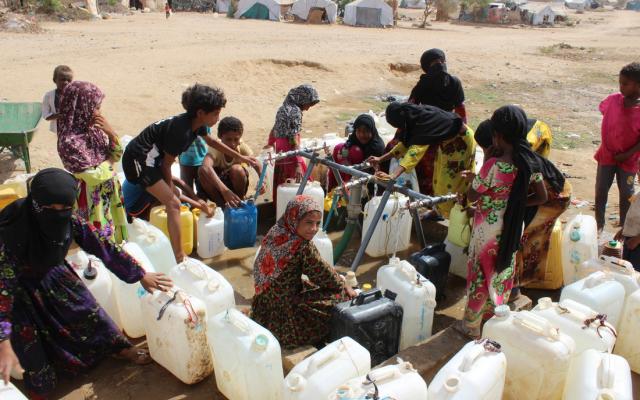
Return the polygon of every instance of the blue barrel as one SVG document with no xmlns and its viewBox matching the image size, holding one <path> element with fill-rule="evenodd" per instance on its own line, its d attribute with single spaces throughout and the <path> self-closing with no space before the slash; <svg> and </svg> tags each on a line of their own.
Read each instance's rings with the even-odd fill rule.
<svg viewBox="0 0 640 400">
<path fill-rule="evenodd" d="M 257 231 L 257 209 L 253 200 L 242 201 L 239 207 L 235 208 L 231 207 L 227 207 L 224 211 L 224 243 L 227 248 L 232 249 L 251 247 L 255 246 Z"/>
</svg>

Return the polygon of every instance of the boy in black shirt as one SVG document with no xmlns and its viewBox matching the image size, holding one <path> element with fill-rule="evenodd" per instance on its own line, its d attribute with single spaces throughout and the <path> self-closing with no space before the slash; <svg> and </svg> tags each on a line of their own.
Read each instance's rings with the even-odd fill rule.
<svg viewBox="0 0 640 400">
<path fill-rule="evenodd" d="M 186 113 L 153 123 L 146 128 L 135 138 L 131 141 L 125 150 L 122 160 L 123 170 L 128 181 L 142 186 L 166 207 L 168 222 L 168 229 L 173 250 L 177 263 L 181 262 L 186 256 L 181 248 L 180 219 L 180 202 L 177 190 L 172 182 L 171 167 L 177 156 L 188 148 L 197 136 L 201 136 L 208 145 L 232 157 L 236 157 L 253 166 L 258 166 L 256 158 L 243 156 L 207 134 L 206 126 L 211 127 L 217 123 L 221 110 L 227 103 L 222 89 L 196 84 L 183 92 L 182 101 Z"/>
</svg>

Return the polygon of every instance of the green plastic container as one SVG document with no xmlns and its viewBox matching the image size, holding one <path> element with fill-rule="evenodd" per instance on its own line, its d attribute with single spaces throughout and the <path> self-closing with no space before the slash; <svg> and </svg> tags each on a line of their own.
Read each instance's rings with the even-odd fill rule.
<svg viewBox="0 0 640 400">
<path fill-rule="evenodd" d="M 37 102 L 22 103 L 10 102 L 0 102 L 0 152 L 7 150 L 11 151 L 14 156 L 24 161 L 27 173 L 31 173 L 31 168 L 29 152 L 29 144 L 33 138 L 33 134 L 41 118 L 41 103 Z"/>
</svg>

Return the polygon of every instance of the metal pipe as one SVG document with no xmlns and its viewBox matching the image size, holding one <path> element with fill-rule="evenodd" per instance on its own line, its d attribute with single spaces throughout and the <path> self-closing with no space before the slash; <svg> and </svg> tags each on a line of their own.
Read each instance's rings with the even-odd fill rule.
<svg viewBox="0 0 640 400">
<path fill-rule="evenodd" d="M 326 148 L 326 145 L 317 145 L 319 146 L 314 146 L 301 149 L 293 150 L 285 152 L 277 153 L 273 154 L 269 153 L 268 161 L 271 162 L 298 155 L 302 155 L 303 152 L 307 154 L 306 158 L 311 158 L 311 154 Z"/>
<path fill-rule="evenodd" d="M 417 237 L 421 244 L 421 248 L 427 247 L 426 246 L 426 239 L 424 235 L 424 231 L 422 225 L 417 209 L 413 208 L 415 209 L 410 209 L 410 214 L 412 215 L 413 219 L 415 232 Z"/>
<path fill-rule="evenodd" d="M 337 192 L 343 193 L 346 189 L 350 189 L 359 186 L 366 185 L 369 181 L 373 179 L 373 175 L 369 177 L 365 177 L 354 179 L 348 182 L 341 186 L 335 188 L 334 190 Z"/>
<path fill-rule="evenodd" d="M 380 202 L 376 211 L 373 217 L 371 225 L 368 228 L 364 236 L 363 236 L 361 244 L 351 266 L 351 270 L 355 272 L 357 269 L 361 260 L 364 255 L 365 250 L 369 243 L 377 225 L 384 211 L 387 202 L 394 188 L 394 181 L 388 181 Z"/>
<path fill-rule="evenodd" d="M 299 195 L 303 194 L 306 184 L 310 177 L 312 171 L 317 161 L 317 153 L 314 152 L 311 157 L 303 178 L 299 186 L 296 194 Z"/>
<path fill-rule="evenodd" d="M 420 207 L 428 207 L 430 208 L 437 204 L 449 201 L 456 200 L 457 194 L 450 193 L 442 196 L 429 197 L 425 199 L 421 199 L 408 203 L 407 207 L 411 210 L 416 209 Z"/>
</svg>

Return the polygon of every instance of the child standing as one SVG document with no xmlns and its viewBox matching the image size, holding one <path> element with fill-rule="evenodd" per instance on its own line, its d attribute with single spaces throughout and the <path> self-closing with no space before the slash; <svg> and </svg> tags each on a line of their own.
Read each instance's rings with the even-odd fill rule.
<svg viewBox="0 0 640 400">
<path fill-rule="evenodd" d="M 129 143 L 122 158 L 123 171 L 128 182 L 140 185 L 166 207 L 169 234 L 176 261 L 181 262 L 186 256 L 181 248 L 180 217 L 180 201 L 171 176 L 171 167 L 176 157 L 187 149 L 197 137 L 202 137 L 207 144 L 228 154 L 237 157 L 251 165 L 258 165 L 254 158 L 243 156 L 208 135 L 206 128 L 216 124 L 222 107 L 226 106 L 226 99 L 221 89 L 198 84 L 187 89 L 183 96 L 186 113 L 151 124 Z"/>
<path fill-rule="evenodd" d="M 168 2 L 166 3 L 165 4 L 165 8 L 166 18 L 168 19 L 171 15 L 171 7 Z"/>
<path fill-rule="evenodd" d="M 300 149 L 300 134 L 302 130 L 302 119 L 303 113 L 319 102 L 319 96 L 315 88 L 308 84 L 304 84 L 290 90 L 282 105 L 277 112 L 275 122 L 269 137 L 268 145 L 273 146 L 276 152 L 283 152 Z M 301 155 L 275 161 L 274 172 L 273 197 L 275 203 L 277 192 L 277 187 L 292 178 L 300 181 L 306 171 L 306 165 Z"/>
<path fill-rule="evenodd" d="M 470 202 L 478 202 L 474 212 L 473 230 L 469 248 L 467 287 L 467 300 L 464 319 L 456 328 L 473 337 L 479 336 L 482 322 L 492 316 L 495 305 L 506 304 L 513 286 L 515 253 L 519 246 L 522 233 L 526 207 L 545 203 L 547 195 L 541 174 L 536 172 L 540 168 L 526 139 L 527 129 L 527 120 L 525 112 L 517 106 L 505 106 L 495 111 L 491 119 L 494 131 L 493 140 L 496 149 L 495 156 L 485 162 L 478 175 L 474 177 L 467 196 Z M 533 195 L 527 196 L 529 184 L 533 184 Z"/>
<path fill-rule="evenodd" d="M 50 122 L 50 131 L 57 134 L 57 121 L 59 117 L 59 113 L 58 112 L 60 104 L 60 100 L 63 90 L 69 83 L 73 81 L 73 73 L 70 67 L 63 65 L 59 65 L 54 69 L 53 76 L 53 81 L 56 85 L 56 89 L 48 92 L 45 95 L 42 102 L 42 115 L 45 120 Z"/>
<path fill-rule="evenodd" d="M 595 212 L 598 229 L 601 232 L 605 224 L 605 211 L 608 198 L 608 193 L 615 176 L 619 192 L 619 214 L 620 224 L 624 226 L 626 214 L 630 204 L 629 200 L 634 191 L 634 178 L 638 170 L 638 163 L 640 159 L 640 62 L 634 62 L 623 67 L 619 74 L 619 83 L 620 93 L 612 94 L 602 101 L 599 108 L 603 116 L 601 128 L 601 144 L 594 157 L 598 164 L 595 189 Z"/>
<path fill-rule="evenodd" d="M 211 148 L 205 158 L 199 173 L 200 189 L 220 207 L 227 205 L 237 207 L 239 203 L 246 195 L 249 183 L 249 175 L 248 166 L 243 160 L 236 157 L 227 155 L 215 148 Z M 218 137 L 226 146 L 243 156 L 252 157 L 253 153 L 248 145 L 242 141 L 243 123 L 237 118 L 230 116 L 222 119 L 218 125 Z M 263 166 L 258 165 L 255 170 L 260 176 Z"/>
</svg>

